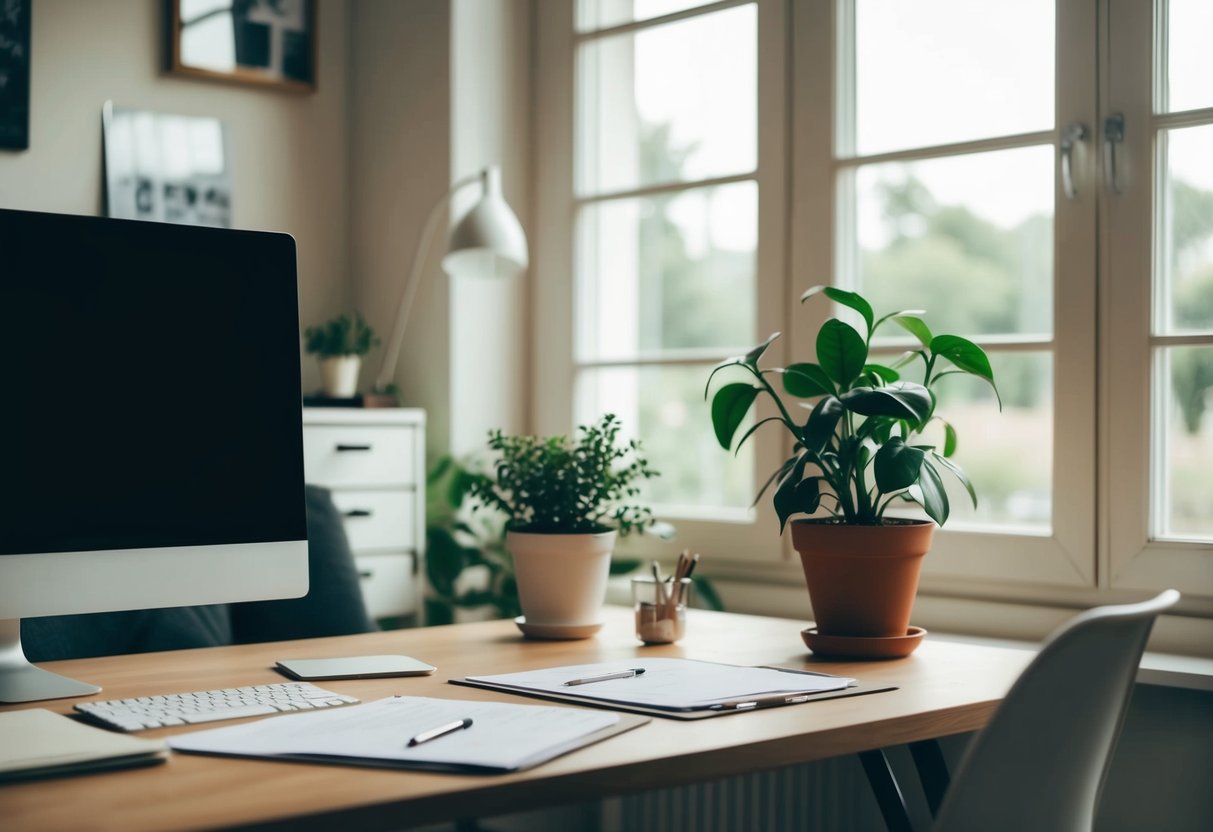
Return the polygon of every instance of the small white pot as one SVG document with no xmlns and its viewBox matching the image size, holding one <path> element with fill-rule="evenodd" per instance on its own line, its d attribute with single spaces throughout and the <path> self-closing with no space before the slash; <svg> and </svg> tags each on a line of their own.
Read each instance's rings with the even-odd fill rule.
<svg viewBox="0 0 1213 832">
<path fill-rule="evenodd" d="M 334 398 L 353 398 L 356 394 L 361 358 L 356 355 L 341 356 L 325 358 L 320 361 L 320 366 L 322 378 L 322 388 L 325 395 Z"/>
<path fill-rule="evenodd" d="M 575 627 L 600 623 L 609 572 L 610 561 L 616 538 L 614 530 L 596 534 L 543 534 L 507 532 L 506 547 L 513 558 L 521 608 L 528 624 L 548 626 Z"/>
</svg>

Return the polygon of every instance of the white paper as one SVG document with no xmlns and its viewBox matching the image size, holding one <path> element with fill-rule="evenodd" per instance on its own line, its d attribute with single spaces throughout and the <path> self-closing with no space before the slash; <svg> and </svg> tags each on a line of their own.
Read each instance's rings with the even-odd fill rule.
<svg viewBox="0 0 1213 832">
<path fill-rule="evenodd" d="M 738 666 L 675 658 L 632 658 L 608 662 L 560 667 L 517 673 L 467 677 L 472 681 L 538 692 L 548 692 L 602 701 L 675 709 L 697 709 L 779 694 L 795 695 L 840 690 L 855 682 L 851 678 L 781 671 L 770 668 Z M 646 672 L 637 676 L 573 686 L 565 685 L 567 681 L 633 669 L 642 667 Z"/>
<path fill-rule="evenodd" d="M 249 756 L 328 756 L 406 764 L 410 762 L 485 767 L 509 771 L 526 767 L 576 747 L 585 736 L 619 723 L 618 714 L 573 708 L 413 697 L 394 697 L 369 703 L 304 714 L 294 714 L 226 727 L 170 737 L 168 742 L 174 750 Z M 411 748 L 407 745 L 412 736 L 467 717 L 473 720 L 473 725 Z"/>
</svg>

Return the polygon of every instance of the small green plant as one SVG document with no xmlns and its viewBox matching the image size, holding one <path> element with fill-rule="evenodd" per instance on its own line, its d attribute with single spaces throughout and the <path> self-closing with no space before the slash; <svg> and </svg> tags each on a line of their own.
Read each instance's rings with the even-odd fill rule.
<svg viewBox="0 0 1213 832">
<path fill-rule="evenodd" d="M 521 613 L 512 558 L 505 546 L 505 516 L 494 510 L 476 510 L 477 502 L 470 491 L 478 476 L 465 463 L 444 455 L 437 460 L 427 476 L 426 500 L 427 546 L 425 564 L 430 590 L 426 599 L 426 622 L 432 625 L 453 623 L 457 609 L 492 607 L 498 618 L 513 618 Z M 694 575 L 696 598 L 708 609 L 723 610 L 723 604 L 713 584 L 701 575 Z M 641 560 L 615 558 L 611 560 L 610 575 L 629 575 L 642 567 Z"/>
<path fill-rule="evenodd" d="M 305 331 L 305 349 L 308 354 L 317 354 L 321 359 L 355 355 L 364 357 L 371 349 L 379 344 L 380 340 L 358 312 L 354 312 L 353 317 L 344 314 L 320 326 L 310 326 Z"/>
<path fill-rule="evenodd" d="M 506 436 L 500 431 L 491 432 L 487 447 L 498 455 L 493 477 L 480 474 L 472 484 L 469 492 L 485 504 L 501 510 L 508 518 L 508 528 L 513 531 L 558 534 L 595 533 L 616 529 L 621 536 L 653 526 L 654 520 L 650 508 L 634 503 L 641 482 L 658 475 L 643 456 L 639 442 L 633 439 L 622 445 L 617 443 L 620 424 L 613 414 L 605 414 L 596 424 L 580 426 L 576 442 L 567 437 Z"/>
<path fill-rule="evenodd" d="M 817 285 L 801 295 L 802 302 L 820 293 L 860 314 L 865 324 L 865 334 L 836 317 L 824 322 L 816 337 L 817 363 L 796 363 L 784 368 L 759 368 L 760 359 L 779 332 L 743 356 L 727 359 L 711 371 L 705 398 L 717 373 L 729 366 L 743 369 L 755 381 L 723 384 L 711 399 L 711 416 L 718 441 L 727 450 L 758 396 L 767 395 L 779 413 L 756 422 L 736 443 L 739 448 L 763 423 L 781 422 L 793 437 L 793 453 L 764 484 L 755 502 L 775 483 L 773 501 L 782 531 L 792 514 L 813 514 L 823 507 L 839 522 L 858 525 L 881 525 L 886 508 L 897 498 L 916 502 L 941 526 L 951 511 L 940 470 L 945 469 L 960 480 L 976 507 L 977 495 L 969 479 L 952 459 L 958 442 L 954 428 L 935 414 L 937 384 L 948 375 L 967 374 L 986 380 L 998 395 L 988 357 L 979 346 L 957 335 L 933 335 L 917 309 L 895 312 L 876 319 L 870 303 L 858 293 Z M 888 367 L 869 360 L 870 343 L 876 330 L 891 319 L 918 340 L 919 346 Z M 943 447 L 917 442 L 921 434 L 933 421 L 942 424 Z M 922 360 L 922 383 L 902 379 L 899 370 Z M 791 408 L 771 383 L 771 376 L 780 376 L 785 394 L 796 400 Z M 794 418 L 795 408 L 809 411 L 807 417 Z"/>
</svg>

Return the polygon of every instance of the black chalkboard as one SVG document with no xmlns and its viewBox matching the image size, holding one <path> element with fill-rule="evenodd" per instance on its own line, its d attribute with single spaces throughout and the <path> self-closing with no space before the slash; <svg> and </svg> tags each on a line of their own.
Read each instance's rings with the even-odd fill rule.
<svg viewBox="0 0 1213 832">
<path fill-rule="evenodd" d="M 29 147 L 30 61 L 30 36 L 31 0 L 0 0 L 0 148 L 23 150 Z"/>
</svg>

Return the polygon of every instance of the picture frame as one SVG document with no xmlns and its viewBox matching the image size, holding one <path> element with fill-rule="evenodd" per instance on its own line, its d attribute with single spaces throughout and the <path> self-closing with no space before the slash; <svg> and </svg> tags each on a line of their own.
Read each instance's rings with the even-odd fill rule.
<svg viewBox="0 0 1213 832">
<path fill-rule="evenodd" d="M 31 31 L 32 0 L 0 0 L 0 150 L 27 150 L 29 146 L 30 121 Z"/>
<path fill-rule="evenodd" d="M 167 0 L 167 71 L 174 75 L 304 93 L 315 92 L 317 56 L 316 0 Z"/>
</svg>

